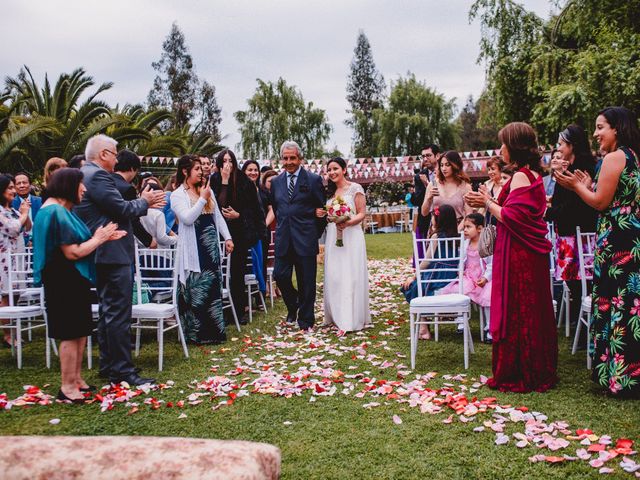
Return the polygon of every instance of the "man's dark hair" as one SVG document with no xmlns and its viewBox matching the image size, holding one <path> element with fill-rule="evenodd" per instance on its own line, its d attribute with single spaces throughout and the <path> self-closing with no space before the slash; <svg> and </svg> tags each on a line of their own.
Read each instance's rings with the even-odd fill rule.
<svg viewBox="0 0 640 480">
<path fill-rule="evenodd" d="M 429 144 L 425 146 L 421 149 L 424 150 L 431 149 L 432 153 L 435 155 L 439 154 L 441 152 L 440 147 L 436 144 Z"/>
<path fill-rule="evenodd" d="M 273 168 L 269 165 L 265 165 L 260 169 L 260 173 L 262 174 L 272 169 Z"/>
<path fill-rule="evenodd" d="M 86 158 L 84 154 L 79 154 L 75 155 L 69 160 L 68 165 L 69 168 L 74 168 L 78 169 L 82 167 L 82 162 L 86 161 Z"/>
<path fill-rule="evenodd" d="M 83 174 L 80 169 L 72 168 L 63 168 L 55 171 L 50 178 L 46 188 L 48 197 L 51 198 L 57 198 L 70 201 L 74 204 L 79 204 L 81 200 L 78 195 L 79 186 L 83 178 Z"/>
<path fill-rule="evenodd" d="M 31 178 L 29 174 L 23 171 L 19 171 L 21 172 L 17 172 L 14 177 L 15 178 L 20 175 L 27 177 L 27 178 L 30 184 L 31 182 Z"/>
<path fill-rule="evenodd" d="M 114 168 L 115 172 L 122 172 L 139 171 L 141 167 L 140 159 L 137 154 L 129 150 L 124 149 L 117 153 L 117 162 Z"/>
</svg>

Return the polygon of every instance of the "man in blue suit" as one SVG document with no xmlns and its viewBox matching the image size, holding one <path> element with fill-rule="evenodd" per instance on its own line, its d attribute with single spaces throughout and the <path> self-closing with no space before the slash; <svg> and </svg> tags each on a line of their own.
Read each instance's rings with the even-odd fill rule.
<svg viewBox="0 0 640 480">
<path fill-rule="evenodd" d="M 29 217 L 32 225 L 39 210 L 42 205 L 42 199 L 39 197 L 31 194 L 31 181 L 29 175 L 23 171 L 15 175 L 14 180 L 16 191 L 16 195 L 12 203 L 12 208 L 18 210 L 23 201 L 29 201 L 31 206 L 30 205 Z M 25 244 L 27 247 L 31 241 L 31 230 L 23 232 Z"/>
<path fill-rule="evenodd" d="M 290 324 L 297 322 L 302 331 L 310 329 L 314 326 L 314 306 L 316 295 L 316 284 L 318 241 L 326 225 L 326 220 L 316 217 L 316 209 L 325 207 L 326 195 L 321 177 L 302 168 L 303 153 L 297 142 L 285 141 L 280 148 L 280 154 L 284 171 L 271 181 L 271 200 L 277 223 L 275 234 L 275 255 L 274 278 L 282 294 L 288 310 L 287 320 Z M 298 291 L 293 287 L 292 274 L 295 267 Z"/>
<path fill-rule="evenodd" d="M 112 173 L 118 160 L 117 141 L 105 135 L 96 135 L 88 140 L 85 152 L 86 163 L 81 170 L 84 175 L 83 181 L 86 191 L 75 211 L 93 233 L 97 228 L 111 222 L 118 223 L 118 230 L 125 230 L 128 234 L 121 239 L 101 245 L 95 252 L 97 280 L 96 284 L 100 305 L 100 315 L 98 323 L 98 340 L 100 351 L 100 373 L 114 383 L 125 381 L 130 385 L 139 385 L 147 383 L 155 383 L 154 379 L 140 377 L 132 361 L 130 332 L 133 284 L 132 268 L 135 250 L 133 234 L 132 220 L 147 213 L 148 208 L 164 206 L 164 192 L 155 192 L 148 189 L 142 192 L 139 199 L 126 201 L 119 191 Z"/>
</svg>

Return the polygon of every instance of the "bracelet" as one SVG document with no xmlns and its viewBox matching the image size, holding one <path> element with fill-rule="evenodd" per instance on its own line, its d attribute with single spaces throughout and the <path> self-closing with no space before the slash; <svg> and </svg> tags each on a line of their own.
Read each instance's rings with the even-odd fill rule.
<svg viewBox="0 0 640 480">
<path fill-rule="evenodd" d="M 485 203 L 485 208 L 488 210 L 490 206 L 490 204 L 495 203 L 496 203 L 494 199 L 492 198 L 488 198 Z"/>
</svg>

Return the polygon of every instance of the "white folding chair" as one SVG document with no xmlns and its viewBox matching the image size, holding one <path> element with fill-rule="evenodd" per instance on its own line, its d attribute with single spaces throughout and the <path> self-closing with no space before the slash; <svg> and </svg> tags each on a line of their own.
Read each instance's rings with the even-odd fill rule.
<svg viewBox="0 0 640 480">
<path fill-rule="evenodd" d="M 136 331 L 136 342 L 135 355 L 139 356 L 140 344 L 140 334 L 142 329 L 156 329 L 159 348 L 158 361 L 158 370 L 162 372 L 163 366 L 164 340 L 164 333 L 175 328 L 178 332 L 178 336 L 181 343 L 185 357 L 189 356 L 179 316 L 177 297 L 177 270 L 175 266 L 175 259 L 176 253 L 175 249 L 155 249 L 139 248 L 136 244 L 136 252 L 135 285 L 138 303 L 132 306 L 132 318 L 134 322 L 131 327 Z M 172 303 L 141 303 L 143 283 L 151 294 L 168 290 L 172 292 Z M 165 275 L 156 276 L 157 272 Z"/>
<path fill-rule="evenodd" d="M 14 253 L 9 252 L 5 254 L 8 267 L 7 282 L 8 280 L 7 290 L 9 301 L 9 306 L 0 307 L 0 318 L 8 320 L 8 324 L 2 325 L 2 328 L 10 330 L 11 336 L 11 353 L 17 357 L 17 368 L 22 369 L 22 332 L 30 333 L 34 329 L 43 327 L 45 331 L 45 353 L 46 367 L 50 369 L 51 359 L 51 344 L 49 340 L 43 289 L 33 287 L 32 253 L 30 249 L 28 252 Z M 17 298 L 28 293 L 32 297 L 30 305 L 15 305 Z M 33 298 L 35 293 L 38 298 Z M 26 320 L 26 325 L 22 322 Z"/>
<path fill-rule="evenodd" d="M 411 231 L 411 226 L 408 209 L 406 210 L 403 209 L 401 212 L 401 219 L 396 221 L 395 222 L 395 226 L 399 229 L 400 233 L 407 232 Z"/>
<path fill-rule="evenodd" d="M 274 267 L 268 264 L 274 264 L 275 260 L 275 232 L 271 230 L 270 235 L 270 241 L 267 254 L 267 276 L 266 280 L 268 284 L 269 288 L 269 294 L 271 307 L 273 308 L 274 304 L 275 293 L 275 283 L 273 275 L 274 273 Z"/>
<path fill-rule="evenodd" d="M 365 231 L 369 230 L 369 233 L 374 234 L 378 233 L 377 232 L 378 226 L 378 222 L 374 221 L 372 215 L 369 211 L 365 216 Z"/>
<path fill-rule="evenodd" d="M 247 272 L 244 276 L 244 281 L 247 292 L 249 312 L 249 322 L 252 323 L 253 309 L 253 296 L 258 295 L 263 311 L 266 313 L 267 309 L 264 297 L 260 289 L 259 283 L 255 274 L 252 272 L 253 268 L 253 263 L 251 254 L 249 254 L 247 258 L 246 269 Z"/>
<path fill-rule="evenodd" d="M 581 282 L 582 294 L 580 311 L 572 349 L 572 354 L 576 353 L 582 325 L 586 326 L 587 332 L 587 368 L 591 370 L 591 357 L 589 353 L 590 339 L 590 334 L 589 329 L 591 321 L 592 311 L 592 298 L 588 290 L 588 286 L 587 281 L 593 281 L 593 274 L 595 251 L 596 235 L 592 232 L 582 232 L 579 226 L 576 230 L 577 245 L 579 257 L 579 267 Z"/>
<path fill-rule="evenodd" d="M 238 331 L 241 331 L 241 329 L 231 294 L 230 281 L 230 276 L 231 254 L 225 253 L 225 241 L 220 241 L 220 260 L 222 279 L 222 293 L 223 311 L 230 308 L 236 326 Z"/>
<path fill-rule="evenodd" d="M 570 337 L 570 291 L 566 282 L 562 280 L 562 293 L 559 312 L 557 301 L 554 299 L 555 273 L 557 262 L 557 251 L 556 246 L 557 238 L 554 227 L 553 222 L 547 222 L 548 231 L 546 237 L 552 244 L 552 248 L 550 254 L 550 280 L 554 311 L 557 319 L 557 328 L 561 327 L 563 319 L 565 323 L 565 336 Z"/>
<path fill-rule="evenodd" d="M 462 293 L 463 266 L 465 254 L 465 245 L 463 236 L 452 238 L 440 238 L 418 239 L 413 232 L 413 242 L 418 294 L 410 303 L 410 331 L 411 353 L 411 368 L 415 370 L 415 363 L 418 341 L 419 326 L 445 324 L 463 325 L 464 365 L 467 370 L 469 363 L 469 352 L 474 353 L 473 343 L 469 325 L 471 302 L 470 298 Z M 431 284 L 442 283 L 443 279 L 432 279 L 429 275 L 437 272 L 452 272 L 458 280 L 459 292 L 455 294 L 446 294 L 431 296 L 422 296 L 425 289 Z M 452 265 L 443 269 L 441 265 L 435 265 L 435 260 L 441 262 L 446 261 Z M 422 268 L 421 261 L 431 259 L 426 268 Z M 426 274 L 423 280 L 422 272 Z"/>
</svg>

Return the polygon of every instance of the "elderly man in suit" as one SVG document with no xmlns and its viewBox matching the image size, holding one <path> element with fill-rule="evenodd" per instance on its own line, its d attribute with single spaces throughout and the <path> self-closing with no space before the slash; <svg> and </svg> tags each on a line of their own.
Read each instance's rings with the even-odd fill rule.
<svg viewBox="0 0 640 480">
<path fill-rule="evenodd" d="M 125 230 L 128 234 L 121 239 L 100 246 L 96 251 L 97 290 L 100 304 L 100 316 L 98 324 L 98 339 L 100 350 L 100 373 L 115 383 L 125 381 L 131 385 L 154 383 L 154 379 L 140 377 L 132 363 L 130 331 L 133 285 L 134 239 L 132 233 L 132 219 L 146 214 L 148 208 L 164 206 L 164 193 L 147 190 L 141 193 L 141 198 L 129 201 L 125 201 L 116 186 L 112 173 L 117 162 L 117 141 L 105 135 L 98 135 L 89 139 L 85 151 L 86 163 L 82 168 L 86 190 L 80 205 L 76 207 L 76 212 L 93 233 L 100 226 L 113 222 L 117 223 L 120 230 Z"/>
<path fill-rule="evenodd" d="M 284 171 L 271 181 L 271 199 L 277 222 L 275 234 L 275 253 L 274 278 L 282 294 L 288 310 L 287 322 L 293 323 L 297 321 L 301 330 L 310 330 L 314 324 L 314 306 L 316 295 L 316 281 L 318 245 L 318 239 L 324 231 L 326 220 L 317 218 L 315 214 L 316 209 L 325 207 L 326 195 L 321 177 L 302 168 L 303 153 L 297 142 L 287 141 L 281 145 L 280 154 Z M 292 274 L 295 267 L 298 290 L 293 287 Z"/>
<path fill-rule="evenodd" d="M 31 180 L 29 175 L 24 172 L 20 172 L 15 175 L 14 180 L 16 191 L 16 195 L 12 203 L 12 208 L 19 210 L 21 204 L 25 201 L 30 203 L 29 217 L 32 226 L 40 207 L 42 206 L 42 200 L 40 197 L 36 196 L 31 193 Z M 31 239 L 31 231 L 23 231 L 25 246 L 29 246 Z"/>
</svg>

